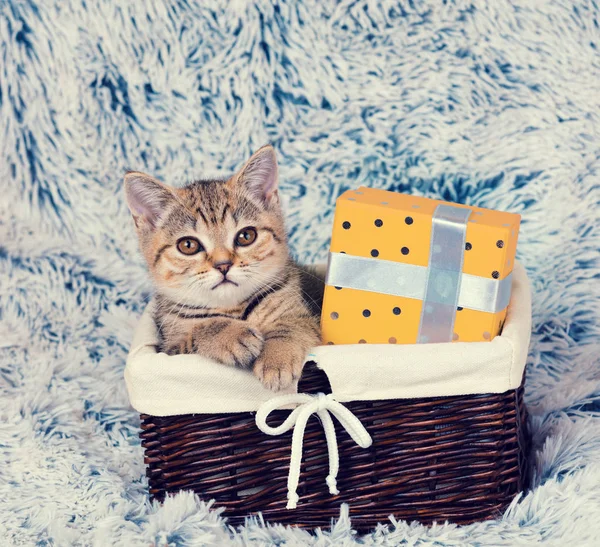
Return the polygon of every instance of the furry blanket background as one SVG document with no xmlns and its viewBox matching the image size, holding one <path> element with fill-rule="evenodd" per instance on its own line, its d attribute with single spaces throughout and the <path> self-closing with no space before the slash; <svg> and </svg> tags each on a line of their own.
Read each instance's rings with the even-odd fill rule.
<svg viewBox="0 0 600 547">
<path fill-rule="evenodd" d="M 0 4 L 0 356 L 0 545 L 494 545 L 600 545 L 600 224 L 600 6 L 596 0 L 453 0 L 227 1 L 6 0 Z M 174 183 L 200 176 L 229 173 L 266 141 L 276 145 L 294 252 L 303 261 L 325 260 L 335 199 L 345 189 L 363 184 L 522 213 L 519 255 L 534 282 L 534 322 L 527 391 L 534 429 L 534 486 L 499 520 L 462 527 L 438 525 L 431 528 L 390 520 L 368 537 L 356 537 L 344 512 L 332 529 L 309 533 L 249 521 L 244 529 L 232 530 L 208 504 L 184 493 L 160 506 L 148 503 L 136 413 L 129 406 L 121 373 L 134 325 L 149 296 L 149 286 L 121 189 L 122 172 L 133 167 Z"/>
</svg>

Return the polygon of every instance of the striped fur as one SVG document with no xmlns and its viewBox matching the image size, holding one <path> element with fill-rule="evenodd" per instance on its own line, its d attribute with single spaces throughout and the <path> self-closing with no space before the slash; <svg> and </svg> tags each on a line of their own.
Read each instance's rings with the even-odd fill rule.
<svg viewBox="0 0 600 547">
<path fill-rule="evenodd" d="M 307 276 L 290 258 L 283 216 L 277 192 L 277 165 L 273 148 L 267 145 L 253 155 L 240 172 L 227 180 L 197 181 L 183 188 L 172 188 L 143 173 L 129 172 L 125 177 L 126 192 L 142 250 L 156 289 L 156 319 L 163 351 L 169 354 L 198 353 L 228 365 L 252 370 L 267 387 L 277 390 L 287 386 L 300 375 L 307 350 L 319 342 L 319 329 L 315 306 L 304 297 L 303 283 Z M 177 247 L 187 237 L 200 244 L 199 253 L 187 255 Z M 256 241 L 246 246 L 236 244 L 237 235 L 247 229 L 256 231 Z"/>
</svg>

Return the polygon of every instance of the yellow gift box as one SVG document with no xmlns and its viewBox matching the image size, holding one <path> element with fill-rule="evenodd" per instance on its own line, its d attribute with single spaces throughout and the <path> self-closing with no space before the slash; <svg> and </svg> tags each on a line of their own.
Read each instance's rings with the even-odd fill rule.
<svg viewBox="0 0 600 547">
<path fill-rule="evenodd" d="M 521 215 L 362 187 L 344 193 L 337 199 L 321 323 L 323 344 L 390 343 L 425 343 L 459 341 L 484 341 L 493 339 L 501 331 L 510 295 L 511 274 L 515 258 Z"/>
</svg>

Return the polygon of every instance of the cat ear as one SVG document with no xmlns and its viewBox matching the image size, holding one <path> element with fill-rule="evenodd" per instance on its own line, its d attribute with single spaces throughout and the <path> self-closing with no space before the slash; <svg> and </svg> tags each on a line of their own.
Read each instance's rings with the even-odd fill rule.
<svg viewBox="0 0 600 547">
<path fill-rule="evenodd" d="M 130 171 L 125 174 L 124 183 L 128 206 L 133 216 L 137 227 L 140 227 L 139 221 L 143 220 L 151 227 L 155 227 L 162 214 L 163 214 L 168 204 L 175 197 L 169 188 L 154 178 L 144 173 Z"/>
<path fill-rule="evenodd" d="M 266 145 L 253 154 L 233 180 L 236 185 L 244 187 L 253 197 L 263 202 L 268 203 L 277 198 L 278 176 L 278 168 L 276 156 L 274 148 L 270 145 Z"/>
</svg>

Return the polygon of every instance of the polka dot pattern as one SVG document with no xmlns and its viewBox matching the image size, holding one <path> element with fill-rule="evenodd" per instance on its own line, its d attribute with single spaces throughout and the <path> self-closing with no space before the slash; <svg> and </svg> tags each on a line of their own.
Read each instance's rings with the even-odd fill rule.
<svg viewBox="0 0 600 547">
<path fill-rule="evenodd" d="M 371 311 L 368 309 L 364 309 L 362 313 L 362 314 L 365 318 L 369 318 L 371 315 Z"/>
<path fill-rule="evenodd" d="M 430 246 L 431 228 L 431 216 L 440 202 L 433 200 L 370 188 L 346 192 L 337 200 L 331 248 L 331 252 L 366 258 L 373 261 L 390 261 L 426 267 L 429 262 L 431 253 L 445 253 L 445 248 L 434 249 Z M 365 343 L 378 344 L 392 343 L 392 338 L 397 344 L 416 343 L 421 314 L 426 312 L 420 300 L 378 293 L 378 280 L 375 276 L 365 277 L 364 291 L 330 286 L 326 287 L 322 322 L 324 343 L 347 344 Z M 489 280 L 505 278 L 513 268 L 519 224 L 519 216 L 470 206 L 472 212 L 470 220 L 477 220 L 467 224 L 463 258 L 463 272 Z M 483 332 L 489 333 L 489 341 L 498 334 L 500 326 L 506 315 L 505 310 L 492 314 L 457 306 L 454 321 L 454 332 L 461 342 L 484 341 Z M 399 292 L 407 289 L 410 280 L 404 275 L 395 275 L 391 280 Z M 336 320 L 330 316 L 334 311 Z M 368 316 L 362 315 L 368 309 Z"/>
</svg>

